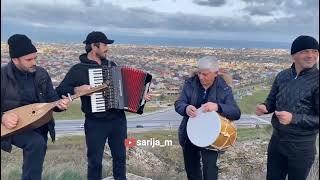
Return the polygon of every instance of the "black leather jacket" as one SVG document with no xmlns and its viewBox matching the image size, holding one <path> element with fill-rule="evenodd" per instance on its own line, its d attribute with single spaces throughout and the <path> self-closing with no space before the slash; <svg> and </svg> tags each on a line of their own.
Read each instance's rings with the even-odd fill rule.
<svg viewBox="0 0 320 180">
<path fill-rule="evenodd" d="M 1 118 L 3 113 L 3 112 L 19 107 L 22 105 L 21 99 L 18 91 L 19 87 L 15 76 L 13 70 L 14 63 L 10 62 L 9 61 L 8 65 L 1 67 Z M 35 74 L 35 82 L 37 98 L 37 102 L 52 102 L 58 100 L 59 98 L 56 92 L 53 87 L 51 79 L 49 75 L 45 69 L 37 66 Z M 7 136 L 9 137 L 1 138 L 1 149 L 6 150 L 4 151 L 10 152 L 12 148 L 11 141 L 11 136 Z M 49 131 L 52 141 L 55 141 L 55 136 L 54 121 L 53 119 L 49 122 L 41 127 L 47 126 L 47 132 Z M 60 110 L 55 109 L 56 112 Z"/>
<path fill-rule="evenodd" d="M 272 125 L 273 125 L 275 134 L 279 135 L 281 140 L 296 141 L 314 141 L 319 130 L 319 70 L 315 67 L 303 71 L 297 76 L 294 63 L 290 68 L 282 71 L 277 75 L 270 92 L 264 104 L 267 106 L 268 113 L 272 113 L 275 111 L 287 111 L 293 114 L 292 121 L 289 125 L 282 125 L 274 113 L 272 117 Z"/>
</svg>

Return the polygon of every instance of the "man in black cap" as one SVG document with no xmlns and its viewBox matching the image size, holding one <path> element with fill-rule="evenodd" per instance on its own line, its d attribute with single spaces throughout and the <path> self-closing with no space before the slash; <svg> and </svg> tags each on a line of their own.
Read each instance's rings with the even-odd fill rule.
<svg viewBox="0 0 320 180">
<path fill-rule="evenodd" d="M 11 129 L 16 127 L 19 121 L 19 115 L 14 113 L 3 113 L 9 110 L 25 105 L 36 103 L 52 102 L 57 101 L 57 107 L 55 111 L 65 110 L 69 104 L 69 99 L 60 99 L 53 87 L 51 79 L 45 69 L 36 65 L 37 51 L 35 47 L 27 36 L 19 34 L 15 34 L 8 39 L 9 53 L 12 60 L 5 66 L 1 67 L 1 122 L 6 128 Z M 53 142 L 55 138 L 54 123 L 53 118 L 50 122 L 40 127 L 33 130 L 29 130 L 13 135 L 1 139 L 1 149 L 10 153 L 12 149 L 12 144 L 22 149 L 23 151 L 23 155 L 22 180 L 41 180 L 42 169 L 47 147 L 47 135 L 49 131 Z"/>
<path fill-rule="evenodd" d="M 110 109 L 103 112 L 92 112 L 90 96 L 82 96 L 81 101 L 82 105 L 81 108 L 85 115 L 85 124 L 84 124 L 87 148 L 88 168 L 87 176 L 88 180 L 102 180 L 102 161 L 105 144 L 107 139 L 111 151 L 113 162 L 113 175 L 115 180 L 126 180 L 126 151 L 124 142 L 127 136 L 127 122 L 124 110 L 114 109 Z M 64 79 L 56 89 L 59 95 L 65 95 L 68 93 L 72 94 L 85 90 L 90 89 L 88 70 L 92 68 L 101 68 L 104 66 L 117 66 L 114 62 L 106 59 L 106 54 L 108 50 L 108 44 L 112 44 L 114 41 L 107 38 L 105 34 L 101 32 L 94 31 L 89 33 L 86 39 L 83 43 L 85 43 L 85 49 L 87 53 L 80 55 L 80 62 L 72 67 L 66 75 Z M 146 95 L 144 99 L 150 100 L 150 95 Z"/>
<path fill-rule="evenodd" d="M 317 135 L 319 131 L 319 71 L 316 66 L 319 56 L 319 45 L 317 40 L 309 36 L 300 36 L 293 41 L 291 49 L 291 54 L 294 62 L 290 68 L 282 71 L 277 75 L 270 92 L 265 102 L 256 106 L 256 114 L 259 116 L 263 114 L 274 113 L 272 119 L 273 133 L 268 147 L 267 176 L 267 180 L 285 180 L 287 175 L 290 180 L 302 180 L 306 179 L 314 161 L 316 152 L 316 148 L 315 144 Z"/>
</svg>

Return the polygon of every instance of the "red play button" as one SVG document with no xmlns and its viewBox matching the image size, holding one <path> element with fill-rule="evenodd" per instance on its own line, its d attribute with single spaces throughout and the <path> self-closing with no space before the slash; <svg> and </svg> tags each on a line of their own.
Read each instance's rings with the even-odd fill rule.
<svg viewBox="0 0 320 180">
<path fill-rule="evenodd" d="M 125 139 L 125 146 L 128 148 L 136 146 L 136 144 L 137 140 L 134 138 L 129 138 Z"/>
</svg>

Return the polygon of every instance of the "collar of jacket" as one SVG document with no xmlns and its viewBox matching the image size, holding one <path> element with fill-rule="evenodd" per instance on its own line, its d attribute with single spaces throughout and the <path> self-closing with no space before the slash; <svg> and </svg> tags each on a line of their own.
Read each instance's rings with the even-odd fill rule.
<svg viewBox="0 0 320 180">
<path fill-rule="evenodd" d="M 80 62 L 83 63 L 88 64 L 92 64 L 99 65 L 97 62 L 92 60 L 88 59 L 88 54 L 86 53 L 82 54 L 79 56 L 79 58 Z M 102 65 L 107 64 L 108 60 L 104 58 L 105 59 L 101 59 L 101 61 Z"/>
<path fill-rule="evenodd" d="M 36 73 L 34 72 L 30 72 L 22 71 L 16 67 L 14 63 L 11 60 L 8 64 L 8 68 L 7 71 L 8 69 L 7 73 L 9 78 L 12 79 L 16 79 L 15 76 L 15 75 L 17 72 L 20 76 L 33 75 Z"/>
<path fill-rule="evenodd" d="M 7 68 L 7 75 L 9 79 L 10 77 L 10 79 L 15 81 L 16 79 L 14 73 L 14 68 L 16 68 L 12 61 L 8 63 Z"/>
<path fill-rule="evenodd" d="M 196 105 L 197 100 L 200 90 L 201 87 L 203 87 L 197 75 L 195 75 L 191 79 L 190 78 L 191 82 L 193 89 L 194 87 L 191 99 L 191 104 Z M 217 89 L 220 85 L 221 86 L 220 76 L 217 76 L 215 79 L 213 84 L 209 88 L 207 92 L 208 94 L 208 102 L 218 102 L 217 95 Z"/>
<path fill-rule="evenodd" d="M 15 71 L 18 70 L 15 66 L 12 61 L 7 64 L 7 75 L 9 79 L 16 83 Z M 45 77 L 43 72 L 42 69 L 37 66 L 36 67 L 36 71 L 34 73 L 30 73 L 30 74 L 34 74 L 34 75 L 36 82 L 40 81 L 45 80 L 46 77 Z M 24 73 L 22 72 L 20 71 L 20 73 Z M 13 69 L 16 68 L 16 70 Z"/>
<path fill-rule="evenodd" d="M 308 68 L 301 71 L 299 75 L 300 76 L 305 74 L 310 73 L 316 70 L 317 69 L 317 65 L 315 64 L 312 68 Z M 295 67 L 295 63 L 294 62 L 291 66 L 291 70 L 294 76 L 298 75 L 297 74 Z"/>
</svg>

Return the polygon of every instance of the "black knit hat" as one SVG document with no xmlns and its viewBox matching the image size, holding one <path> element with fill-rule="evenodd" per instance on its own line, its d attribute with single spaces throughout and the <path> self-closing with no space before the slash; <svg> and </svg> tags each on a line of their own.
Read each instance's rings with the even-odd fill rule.
<svg viewBox="0 0 320 180">
<path fill-rule="evenodd" d="M 319 44 L 316 39 L 310 36 L 300 35 L 302 36 L 297 37 L 293 42 L 291 48 L 291 55 L 292 55 L 300 51 L 307 49 L 314 49 L 319 50 Z"/>
<path fill-rule="evenodd" d="M 98 31 L 94 31 L 90 33 L 87 36 L 85 41 L 83 41 L 84 44 L 99 43 L 99 42 L 107 44 L 111 44 L 115 41 L 113 40 L 108 39 L 106 35 L 103 33 Z"/>
<path fill-rule="evenodd" d="M 31 40 L 25 35 L 19 34 L 13 34 L 8 40 L 9 49 L 9 53 L 11 58 L 17 58 L 33 53 L 37 52 L 37 51 L 36 47 L 32 44 Z"/>
</svg>

